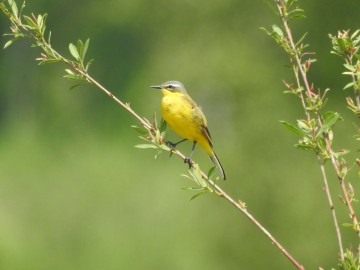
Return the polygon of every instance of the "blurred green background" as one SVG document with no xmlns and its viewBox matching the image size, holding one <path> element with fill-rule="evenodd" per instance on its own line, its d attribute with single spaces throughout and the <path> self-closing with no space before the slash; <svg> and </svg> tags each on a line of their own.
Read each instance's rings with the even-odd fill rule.
<svg viewBox="0 0 360 270">
<path fill-rule="evenodd" d="M 290 262 L 243 216 L 224 200 L 209 194 L 189 202 L 192 193 L 180 189 L 193 184 L 180 175 L 188 169 L 179 159 L 163 154 L 154 160 L 154 151 L 135 149 L 134 145 L 142 143 L 130 126 L 138 122 L 99 90 L 89 86 L 68 90 L 72 84 L 62 78 L 64 66 L 58 65 L 38 66 L 34 60 L 40 51 L 30 48 L 30 41 L 21 41 L 0 53 L 0 269 L 88 269 L 292 269 Z M 315 155 L 292 148 L 297 138 L 282 128 L 278 120 L 295 121 L 303 116 L 298 99 L 283 93 L 282 79 L 291 79 L 285 53 L 258 28 L 279 22 L 262 1 L 212 0 L 184 1 L 146 0 L 88 1 L 28 1 L 25 13 L 49 13 L 48 27 L 52 32 L 53 47 L 68 55 L 68 43 L 87 38 L 91 39 L 88 57 L 96 59 L 89 73 L 122 100 L 131 103 L 132 108 L 144 117 L 151 118 L 154 112 L 159 113 L 160 92 L 148 87 L 169 80 L 181 80 L 192 96 L 202 106 L 207 117 L 217 153 L 227 173 L 228 181 L 220 183 L 233 197 L 245 201 L 250 212 L 308 269 L 329 268 L 337 264 L 337 242 Z M 331 48 L 328 33 L 336 34 L 339 29 L 359 29 L 358 1 L 318 1 L 304 0 L 299 3 L 306 10 L 307 19 L 294 22 L 293 29 L 297 37 L 308 31 L 308 40 L 319 61 L 313 65 L 310 76 L 318 89 L 331 88 L 327 109 L 340 112 L 345 120 L 336 126 L 334 147 L 353 149 L 347 160 L 352 163 L 358 146 L 353 139 L 355 118 L 346 108 L 343 87 L 349 78 L 343 76 L 341 59 L 329 54 Z M 346 210 L 337 198 L 339 186 L 330 166 L 328 173 L 340 223 L 348 222 Z M 197 151 L 194 158 L 206 169 L 212 166 L 203 151 Z M 355 235 L 349 228 L 343 228 L 344 244 L 356 243 Z M 348 175 L 355 188 L 359 190 L 359 180 L 356 167 Z M 1 33 L 8 32 L 9 22 L 0 15 Z M 192 147 L 189 142 L 179 147 L 187 154 Z M 169 138 L 178 138 L 170 133 Z"/>
</svg>

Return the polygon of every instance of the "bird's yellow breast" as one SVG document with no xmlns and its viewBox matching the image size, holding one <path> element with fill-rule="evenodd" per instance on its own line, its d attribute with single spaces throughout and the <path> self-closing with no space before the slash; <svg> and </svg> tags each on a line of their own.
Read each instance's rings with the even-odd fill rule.
<svg viewBox="0 0 360 270">
<path fill-rule="evenodd" d="M 161 104 L 161 109 L 163 118 L 172 129 L 179 135 L 187 139 L 192 141 L 196 141 L 200 146 L 202 146 L 207 153 L 212 153 L 212 148 L 209 140 L 204 134 L 204 129 L 207 125 L 206 119 L 200 108 L 197 105 L 191 98 L 190 96 L 185 93 L 175 92 L 171 92 L 167 90 L 163 90 L 163 96 Z"/>
</svg>

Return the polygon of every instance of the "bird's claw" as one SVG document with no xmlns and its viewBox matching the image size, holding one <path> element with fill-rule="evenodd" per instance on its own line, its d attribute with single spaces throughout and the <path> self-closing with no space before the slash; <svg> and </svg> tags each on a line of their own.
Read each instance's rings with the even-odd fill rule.
<svg viewBox="0 0 360 270">
<path fill-rule="evenodd" d="M 176 143 L 169 142 L 171 141 L 167 141 L 165 142 L 166 146 L 168 146 L 170 149 L 170 154 L 169 158 L 172 156 L 173 152 L 176 148 L 177 143 L 176 145 Z"/>
<path fill-rule="evenodd" d="M 169 142 L 171 141 L 166 141 L 165 143 L 169 148 L 174 149 L 175 149 L 177 144 L 175 143 Z"/>
<path fill-rule="evenodd" d="M 189 165 L 189 169 L 191 169 L 193 165 L 193 162 L 191 157 L 187 157 L 183 160 L 185 161 L 183 162 Z"/>
</svg>

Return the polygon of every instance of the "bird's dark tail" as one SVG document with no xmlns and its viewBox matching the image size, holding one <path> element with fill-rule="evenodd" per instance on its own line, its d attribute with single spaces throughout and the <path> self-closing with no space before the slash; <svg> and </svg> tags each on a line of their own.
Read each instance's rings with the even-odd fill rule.
<svg viewBox="0 0 360 270">
<path fill-rule="evenodd" d="M 214 164 L 218 169 L 221 177 L 224 180 L 226 180 L 226 178 L 224 170 L 220 162 L 215 153 L 214 151 L 213 153 L 210 157 L 210 158 Z"/>
</svg>

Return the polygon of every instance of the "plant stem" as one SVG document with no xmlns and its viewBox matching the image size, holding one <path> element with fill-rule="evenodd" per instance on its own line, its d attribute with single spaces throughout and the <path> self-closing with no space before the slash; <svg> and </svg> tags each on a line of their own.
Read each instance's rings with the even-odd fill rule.
<svg viewBox="0 0 360 270">
<path fill-rule="evenodd" d="M 287 19 L 285 15 L 285 3 L 281 0 L 275 0 L 288 40 L 291 48 L 294 53 L 294 58 L 304 84 L 306 93 L 309 98 L 313 95 L 307 78 L 307 74 L 302 65 L 299 53 L 294 42 L 290 28 Z M 344 176 L 342 176 L 338 162 L 334 155 L 334 151 L 332 150 L 330 142 L 327 133 L 322 133 L 326 145 L 326 149 L 330 157 L 331 162 L 343 192 L 345 199 L 350 215 L 352 221 L 359 238 L 360 236 L 360 229 L 358 221 L 350 199 L 349 198 L 344 181 Z M 335 210 L 332 201 L 330 191 L 329 191 L 327 179 L 323 165 L 321 165 L 321 170 L 325 186 L 325 191 L 327 195 L 329 204 L 332 211 L 333 218 L 339 245 L 340 253 L 341 258 L 344 259 L 344 254 L 343 250 L 342 245 L 341 235 L 337 220 Z M 316 111 L 316 118 L 318 123 L 319 129 L 323 125 L 321 117 Z M 304 108 L 305 112 L 309 120 L 309 114 L 306 110 L 306 106 Z M 317 158 L 321 161 L 320 157 L 317 153 Z M 304 107 L 305 104 L 306 103 L 302 102 Z M 298 84 L 300 85 L 299 79 Z"/>
<path fill-rule="evenodd" d="M 319 162 L 321 172 L 324 184 L 324 190 L 326 194 L 332 215 L 338 242 L 341 260 L 345 259 L 344 258 L 344 255 L 342 239 L 341 232 L 338 223 L 336 212 L 329 187 L 326 173 L 323 161 L 319 153 L 316 153 L 316 156 Z M 304 97 L 303 92 L 300 92 L 299 97 L 306 116 L 309 123 L 311 118 L 311 117 L 309 113 L 306 109 L 306 105 Z M 298 88 L 302 87 L 301 86 L 298 73 L 292 58 L 290 58 L 290 62 L 291 62 L 297 85 Z"/>
<path fill-rule="evenodd" d="M 319 162 L 324 184 L 324 188 L 328 201 L 332 215 L 335 228 L 338 241 L 339 248 L 340 252 L 340 257 L 343 262 L 344 259 L 344 253 L 342 239 L 340 228 L 338 224 L 335 208 L 332 199 L 328 183 L 325 168 L 322 160 L 319 154 L 317 154 L 317 158 Z"/>
<path fill-rule="evenodd" d="M 327 150 L 330 156 L 331 162 L 335 170 L 338 179 L 345 197 L 346 204 L 348 207 L 352 221 L 359 237 L 360 237 L 360 226 L 351 202 L 348 195 L 344 181 L 344 177 L 341 175 L 339 165 L 335 157 L 328 138 L 325 132 L 323 135 L 326 145 Z M 280 0 L 275 0 L 280 15 L 291 47 L 295 54 L 295 59 L 303 81 L 308 97 L 311 97 L 312 93 L 307 79 L 307 74 L 303 67 L 301 63 L 300 57 L 296 49 L 295 43 L 294 43 L 291 31 L 284 13 L 284 3 Z M 320 129 L 322 126 L 322 121 L 320 115 L 316 113 L 318 122 Z"/>
<path fill-rule="evenodd" d="M 76 71 L 87 79 L 90 83 L 94 85 L 110 97 L 117 103 L 123 107 L 126 110 L 140 122 L 147 130 L 152 131 L 153 128 L 150 123 L 140 116 L 133 110 L 131 108 L 129 104 L 123 102 L 115 96 L 98 82 L 94 79 L 87 73 L 78 68 L 79 67 L 73 66 L 74 70 Z"/>
</svg>

